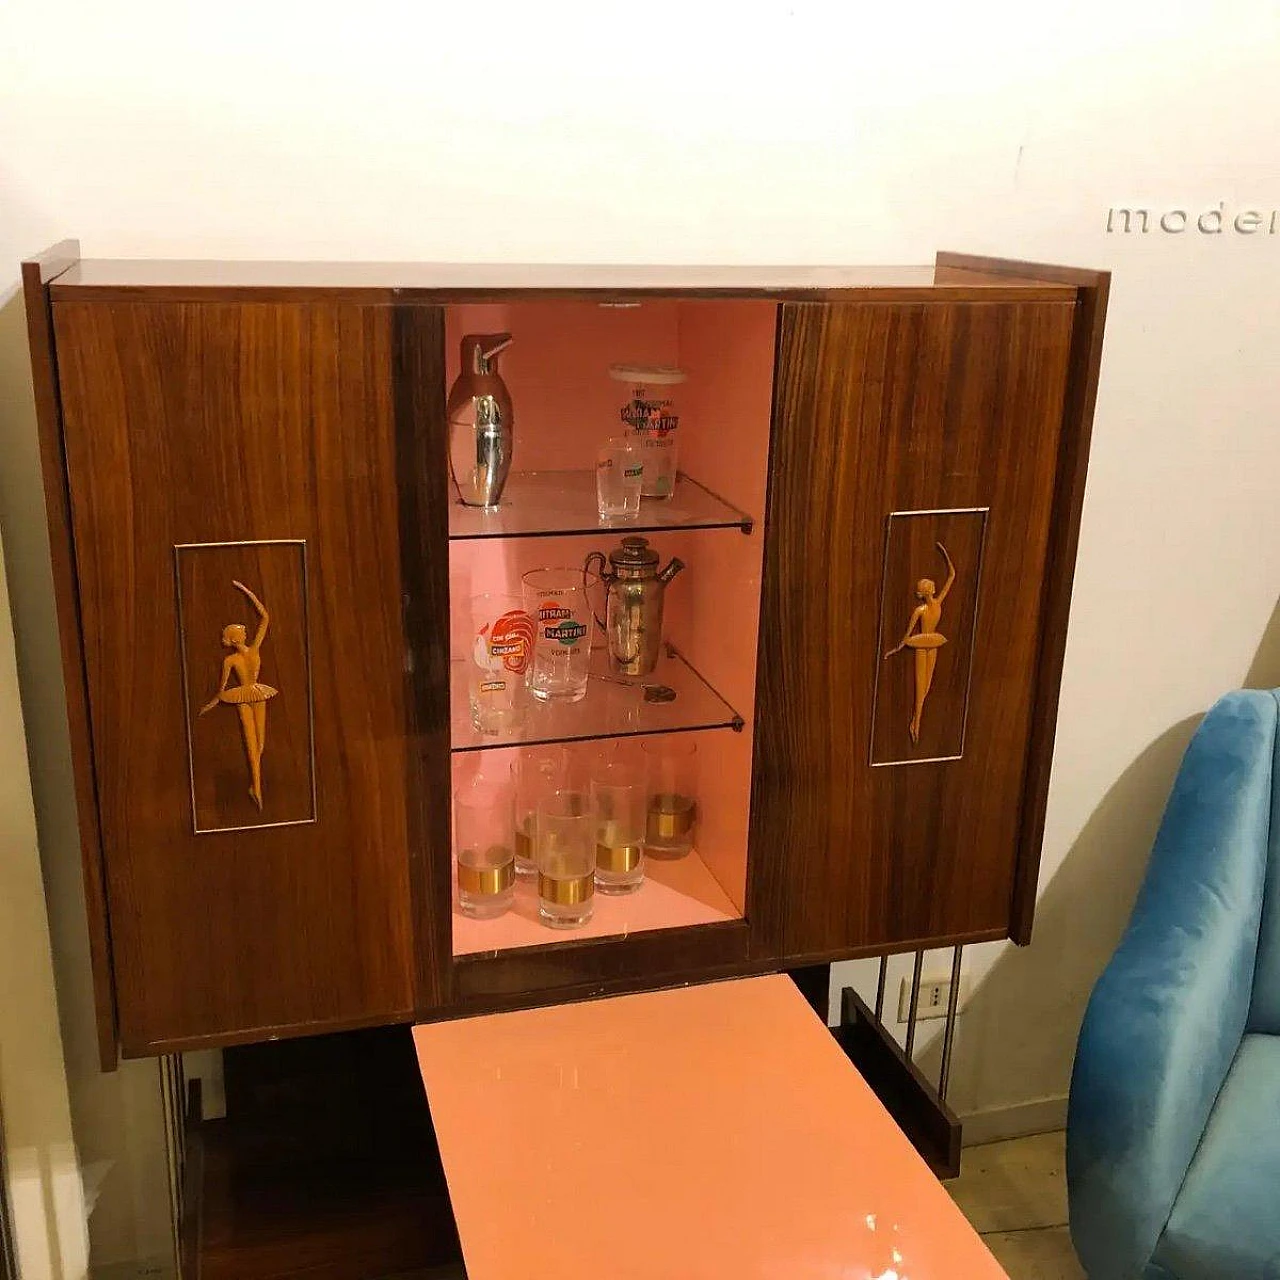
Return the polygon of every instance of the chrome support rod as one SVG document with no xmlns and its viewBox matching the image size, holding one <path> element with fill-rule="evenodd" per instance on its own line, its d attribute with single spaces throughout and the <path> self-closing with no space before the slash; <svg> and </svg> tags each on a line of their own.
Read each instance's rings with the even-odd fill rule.
<svg viewBox="0 0 1280 1280">
<path fill-rule="evenodd" d="M 882 1023 L 883 1019 L 884 1004 L 888 963 L 888 955 L 880 958 L 874 1010 L 876 1021 Z"/>
<path fill-rule="evenodd" d="M 183 1062 L 180 1054 L 161 1055 L 158 1061 L 170 1203 L 170 1217 L 173 1239 L 175 1276 L 182 1280 L 181 1238 L 183 1211 L 182 1201 L 185 1166 L 185 1136 L 182 1097 L 184 1086 Z"/>
<path fill-rule="evenodd" d="M 917 1022 L 917 1007 L 920 988 L 924 951 L 916 951 L 914 961 L 911 985 L 906 1038 L 904 1048 L 907 1058 L 911 1059 L 914 1045 Z"/>
<path fill-rule="evenodd" d="M 941 1061 L 939 1074 L 938 1093 L 940 1100 L 945 1101 L 948 1089 L 952 1062 L 952 1054 L 960 991 L 963 946 L 958 945 L 953 948 L 951 981 L 943 1040 Z"/>
<path fill-rule="evenodd" d="M 173 1108 L 173 1096 L 169 1055 L 162 1055 L 157 1060 L 161 1098 L 169 1204 L 170 1224 L 176 1236 L 178 1200 L 176 1142 Z"/>
</svg>

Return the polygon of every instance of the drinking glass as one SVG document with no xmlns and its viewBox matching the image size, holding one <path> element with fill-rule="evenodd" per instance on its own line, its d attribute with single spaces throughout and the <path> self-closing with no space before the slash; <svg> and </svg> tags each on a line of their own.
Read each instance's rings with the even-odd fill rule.
<svg viewBox="0 0 1280 1280">
<path fill-rule="evenodd" d="M 646 794 L 643 772 L 627 762 L 615 760 L 596 765 L 590 783 L 591 809 L 595 830 L 595 882 L 601 894 L 620 895 L 634 892 L 642 886 L 644 879 L 644 845 L 646 821 Z"/>
<path fill-rule="evenodd" d="M 592 917 L 595 885 L 595 831 L 588 795 L 582 791 L 562 789 L 543 799 L 538 805 L 535 846 L 538 875 L 539 914 L 543 922 L 552 928 L 574 928 L 587 923 Z"/>
<path fill-rule="evenodd" d="M 515 874 L 522 879 L 532 879 L 536 876 L 535 845 L 536 816 L 539 803 L 568 785 L 568 754 L 564 746 L 553 746 L 521 748 L 511 766 L 515 809 Z"/>
<path fill-rule="evenodd" d="M 655 427 L 645 427 L 636 432 L 636 441 L 642 461 L 642 493 L 644 497 L 669 498 L 674 492 L 678 467 L 677 442 L 674 430 Z"/>
<path fill-rule="evenodd" d="M 688 854 L 694 846 L 697 814 L 697 761 L 696 744 L 687 736 L 666 739 L 656 738 L 646 740 L 643 747 L 647 762 L 647 812 L 645 851 L 648 856 L 663 859 L 678 859 Z"/>
<path fill-rule="evenodd" d="M 596 466 L 598 513 L 602 519 L 629 519 L 638 516 L 640 504 L 643 464 L 640 451 L 628 437 L 616 437 L 607 441 L 598 452 Z"/>
<path fill-rule="evenodd" d="M 468 690 L 473 725 L 479 732 L 499 733 L 518 725 L 524 710 L 526 675 L 532 654 L 534 639 L 533 621 L 518 597 L 508 594 L 489 593 L 474 596 L 471 601 L 471 652 L 468 659 Z"/>
<path fill-rule="evenodd" d="M 533 657 L 529 675 L 529 690 L 538 700 L 578 702 L 586 695 L 591 637 L 592 617 L 586 592 L 598 582 L 596 576 L 580 568 L 544 568 L 530 571 L 523 575 L 525 609 L 533 619 L 535 630 Z"/>
<path fill-rule="evenodd" d="M 514 897 L 514 834 L 512 793 L 509 785 L 485 775 L 479 775 L 457 791 L 454 797 L 454 842 L 459 905 L 464 914 L 478 918 L 490 918 L 501 914 L 511 907 Z"/>
</svg>

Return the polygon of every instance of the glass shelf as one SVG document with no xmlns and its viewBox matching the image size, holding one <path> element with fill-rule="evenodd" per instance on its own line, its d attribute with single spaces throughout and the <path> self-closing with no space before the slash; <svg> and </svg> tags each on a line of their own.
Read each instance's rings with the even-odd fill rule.
<svg viewBox="0 0 1280 1280">
<path fill-rule="evenodd" d="M 593 919 L 580 929 L 552 930 L 539 921 L 536 889 L 532 883 L 517 882 L 514 907 L 495 919 L 478 920 L 463 916 L 454 902 L 452 921 L 452 951 L 455 956 L 500 952 L 514 948 L 570 943 L 596 938 L 629 935 L 645 931 L 729 922 L 742 918 L 696 851 L 677 861 L 646 860 L 646 881 L 638 892 L 616 897 L 595 892 Z"/>
<path fill-rule="evenodd" d="M 738 528 L 749 534 L 754 526 L 753 518 L 731 505 L 682 472 L 671 499 L 642 499 L 638 516 L 631 519 L 602 519 L 597 515 L 595 471 L 536 471 L 510 474 L 500 506 L 492 510 L 452 502 L 449 511 L 449 536 L 451 540 L 530 537 L 597 533 L 603 530 L 623 532 L 659 532 L 664 530 Z"/>
<path fill-rule="evenodd" d="M 501 733 L 481 733 L 472 725 L 467 688 L 467 661 L 458 659 L 451 663 L 451 742 L 454 753 L 553 742 L 564 742 L 722 728 L 741 729 L 744 722 L 735 710 L 712 688 L 673 646 L 668 645 L 653 674 L 642 679 L 625 681 L 608 674 L 606 651 L 601 647 L 592 653 L 587 695 L 579 702 L 540 703 L 531 698 L 521 726 Z M 666 703 L 644 701 L 644 685 L 666 685 L 676 692 L 675 700 Z"/>
</svg>

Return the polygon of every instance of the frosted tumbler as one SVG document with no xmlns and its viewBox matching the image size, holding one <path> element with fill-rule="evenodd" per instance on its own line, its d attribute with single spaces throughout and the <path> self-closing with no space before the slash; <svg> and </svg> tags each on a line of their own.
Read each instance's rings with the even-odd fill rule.
<svg viewBox="0 0 1280 1280">
<path fill-rule="evenodd" d="M 643 772 L 622 761 L 612 761 L 596 766 L 590 784 L 592 816 L 595 826 L 596 857 L 595 884 L 601 893 L 619 895 L 635 892 L 642 886 L 644 878 L 644 846 L 646 819 L 646 792 Z"/>
<path fill-rule="evenodd" d="M 515 877 L 512 790 L 508 784 L 480 775 L 454 794 L 454 840 L 459 906 L 464 914 L 478 918 L 488 918 L 502 914 L 513 904 Z"/>
<path fill-rule="evenodd" d="M 592 918 L 595 886 L 595 832 L 587 794 L 574 790 L 561 790 L 539 803 L 536 824 L 536 857 L 538 876 L 539 915 L 543 922 L 552 928 L 571 928 L 583 925 Z"/>
<path fill-rule="evenodd" d="M 533 879 L 537 873 L 535 858 L 535 829 L 538 804 L 566 787 L 568 776 L 568 754 L 564 746 L 551 746 L 521 748 L 510 768 L 514 786 L 516 875 L 522 879 Z"/>
<path fill-rule="evenodd" d="M 689 736 L 649 739 L 642 745 L 647 761 L 647 815 L 645 848 L 648 857 L 675 859 L 687 855 L 694 847 L 697 813 L 697 760 L 696 745 Z"/>
</svg>

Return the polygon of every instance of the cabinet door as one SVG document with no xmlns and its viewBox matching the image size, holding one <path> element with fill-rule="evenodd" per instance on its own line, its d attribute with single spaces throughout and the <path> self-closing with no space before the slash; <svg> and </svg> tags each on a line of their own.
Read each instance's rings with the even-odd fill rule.
<svg viewBox="0 0 1280 1280">
<path fill-rule="evenodd" d="M 759 665 L 748 912 L 755 954 L 799 959 L 952 940 L 1002 937 L 1009 929 L 1063 404 L 1075 307 L 1071 302 L 791 305 L 781 307 Z"/>
<path fill-rule="evenodd" d="M 54 315 L 92 736 L 122 1046 L 127 1054 L 400 1019 L 439 997 L 439 968 L 428 944 L 415 971 L 415 942 L 438 934 L 422 872 L 436 831 L 415 805 L 424 758 L 442 741 L 447 770 L 443 645 L 416 644 L 434 603 L 443 619 L 444 569 L 427 581 L 421 549 L 433 530 L 444 547 L 443 479 L 416 468 L 418 455 L 443 459 L 442 406 L 396 384 L 399 368 L 442 396 L 440 312 L 418 307 L 404 324 L 393 307 L 347 303 L 117 302 L 56 303 Z M 436 703 L 410 696 L 407 680 L 437 683 Z"/>
</svg>

